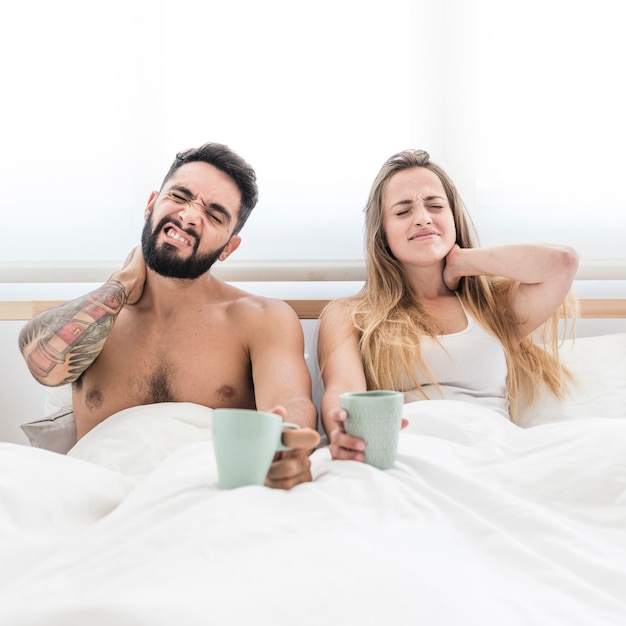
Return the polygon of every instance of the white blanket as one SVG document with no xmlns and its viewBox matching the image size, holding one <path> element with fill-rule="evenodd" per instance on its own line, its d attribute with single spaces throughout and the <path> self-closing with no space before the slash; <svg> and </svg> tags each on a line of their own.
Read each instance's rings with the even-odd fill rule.
<svg viewBox="0 0 626 626">
<path fill-rule="evenodd" d="M 188 404 L 155 405 L 121 412 L 91 432 L 66 456 L 13 444 L 0 445 L 0 624 L 11 626 L 40 625 L 138 626 L 372 624 L 597 626 L 626 624 L 626 421 L 601 418 L 549 424 L 523 430 L 490 411 L 460 402 L 434 401 L 405 405 L 410 425 L 401 435 L 399 457 L 393 470 L 381 471 L 360 463 L 331 461 L 327 449 L 319 449 L 312 457 L 315 480 L 286 492 L 256 486 L 218 492 L 208 409 Z"/>
</svg>

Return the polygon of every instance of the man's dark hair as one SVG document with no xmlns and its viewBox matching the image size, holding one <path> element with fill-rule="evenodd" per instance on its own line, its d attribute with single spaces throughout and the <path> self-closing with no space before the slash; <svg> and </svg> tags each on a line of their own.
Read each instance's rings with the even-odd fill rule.
<svg viewBox="0 0 626 626">
<path fill-rule="evenodd" d="M 207 163 L 226 173 L 236 183 L 241 195 L 241 204 L 239 208 L 239 217 L 233 234 L 237 234 L 241 230 L 258 200 L 258 192 L 255 171 L 245 160 L 225 145 L 217 143 L 206 143 L 198 148 L 194 148 L 178 153 L 163 181 L 161 188 L 175 172 L 184 164 L 198 161 Z"/>
</svg>

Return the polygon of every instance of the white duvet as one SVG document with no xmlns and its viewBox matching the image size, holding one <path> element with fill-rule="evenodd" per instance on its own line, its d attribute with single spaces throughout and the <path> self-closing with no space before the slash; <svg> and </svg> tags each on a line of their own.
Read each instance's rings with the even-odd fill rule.
<svg viewBox="0 0 626 626">
<path fill-rule="evenodd" d="M 401 435 L 399 457 L 393 470 L 381 471 L 360 463 L 331 461 L 326 448 L 312 454 L 315 480 L 285 493 L 258 486 L 218 492 L 211 438 L 211 410 L 191 404 L 170 404 L 141 407 L 118 413 L 83 438 L 67 457 L 15 444 L 0 444 L 0 624 L 60 626 L 289 625 L 528 625 L 601 626 L 626 624 L 626 420 L 591 418 L 521 429 L 488 410 L 460 402 L 434 401 L 406 404 L 405 415 L 412 423 Z"/>
</svg>

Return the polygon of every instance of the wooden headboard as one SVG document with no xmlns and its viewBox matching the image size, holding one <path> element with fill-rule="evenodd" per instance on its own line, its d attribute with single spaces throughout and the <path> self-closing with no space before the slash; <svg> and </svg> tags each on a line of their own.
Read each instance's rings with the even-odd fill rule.
<svg viewBox="0 0 626 626">
<path fill-rule="evenodd" d="M 602 319 L 617 318 L 626 318 L 626 298 L 584 298 L 579 301 L 581 309 L 580 318 Z M 14 300 L 12 301 L 0 301 L 0 320 L 27 320 L 41 312 L 64 302 L 63 300 Z M 287 299 L 286 301 L 296 312 L 300 319 L 316 319 L 330 299 Z"/>
<path fill-rule="evenodd" d="M 65 302 L 64 300 L 14 300 L 10 301 L 0 301 L 0 320 L 26 320 L 30 319 L 41 312 Z M 291 300 L 287 299 L 286 301 L 296 312 L 300 319 L 316 319 L 326 305 L 331 300 L 327 299 L 301 299 Z"/>
<path fill-rule="evenodd" d="M 285 282 L 306 283 L 362 283 L 365 277 L 365 269 L 363 260 L 230 260 L 226 263 L 215 266 L 212 271 L 217 277 L 228 282 L 281 283 Z M 103 283 L 122 264 L 118 262 L 67 262 L 35 263 L 12 262 L 0 264 L 0 283 Z M 576 277 L 576 281 L 626 281 L 626 260 L 582 260 Z M 581 317 L 597 319 L 610 318 L 626 318 L 626 297 L 595 298 L 583 297 L 581 301 Z M 0 320 L 27 320 L 42 311 L 63 302 L 58 300 L 0 300 Z M 286 299 L 301 319 L 316 319 L 329 301 L 328 297 L 308 299 Z"/>
</svg>

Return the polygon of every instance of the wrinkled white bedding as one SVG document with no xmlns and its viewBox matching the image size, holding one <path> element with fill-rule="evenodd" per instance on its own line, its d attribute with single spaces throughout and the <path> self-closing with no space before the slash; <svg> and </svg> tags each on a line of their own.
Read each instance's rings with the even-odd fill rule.
<svg viewBox="0 0 626 626">
<path fill-rule="evenodd" d="M 412 424 L 401 434 L 399 457 L 394 470 L 380 471 L 360 463 L 331 461 L 327 449 L 316 450 L 312 458 L 315 480 L 284 493 L 257 486 L 218 492 L 210 431 L 210 410 L 187 403 L 142 407 L 119 413 L 82 439 L 68 457 L 15 444 L 0 444 L 0 624 L 62 626 L 77 624 L 116 626 L 337 624 L 530 625 L 600 626 L 626 624 L 626 420 L 592 418 L 521 429 L 492 412 L 460 402 L 434 401 L 407 404 L 404 412 Z"/>
</svg>

